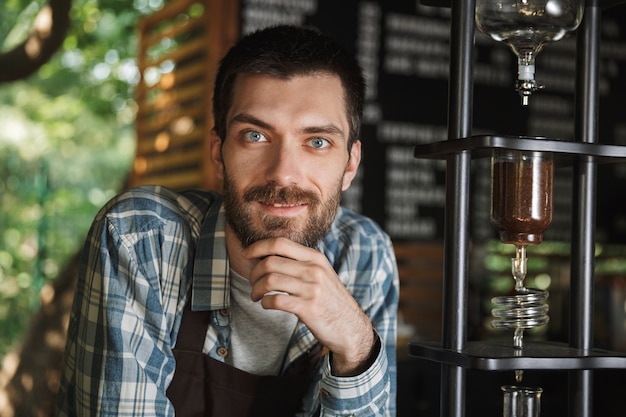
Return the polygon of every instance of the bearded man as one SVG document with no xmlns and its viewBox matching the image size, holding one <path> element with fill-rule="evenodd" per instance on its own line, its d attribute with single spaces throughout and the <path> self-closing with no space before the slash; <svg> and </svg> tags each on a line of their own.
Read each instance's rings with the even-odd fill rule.
<svg viewBox="0 0 626 417">
<path fill-rule="evenodd" d="M 395 416 L 396 376 L 396 324 L 399 276 L 389 236 L 370 219 L 341 207 L 341 195 L 355 178 L 361 159 L 360 127 L 365 85 L 357 61 L 336 42 L 314 29 L 284 25 L 266 28 L 243 37 L 221 60 L 213 94 L 215 123 L 210 146 L 211 157 L 223 186 L 223 193 L 201 190 L 175 192 L 160 186 L 140 187 L 117 196 L 97 214 L 85 244 L 70 324 L 64 371 L 58 403 L 60 416 L 275 416 Z"/>
</svg>

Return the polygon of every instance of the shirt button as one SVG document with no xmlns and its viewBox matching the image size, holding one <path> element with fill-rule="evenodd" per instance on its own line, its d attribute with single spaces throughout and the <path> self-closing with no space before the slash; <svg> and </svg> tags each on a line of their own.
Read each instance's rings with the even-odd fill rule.
<svg viewBox="0 0 626 417">
<path fill-rule="evenodd" d="M 330 397 L 331 395 L 327 390 L 323 389 L 321 389 L 320 392 L 320 396 L 325 399 Z"/>
<path fill-rule="evenodd" d="M 217 350 L 217 352 L 218 356 L 223 357 L 224 357 L 228 354 L 228 350 L 224 347 L 219 347 Z"/>
<path fill-rule="evenodd" d="M 223 317 L 228 317 L 229 313 L 228 309 L 224 308 L 224 309 L 219 310 L 219 314 Z"/>
</svg>

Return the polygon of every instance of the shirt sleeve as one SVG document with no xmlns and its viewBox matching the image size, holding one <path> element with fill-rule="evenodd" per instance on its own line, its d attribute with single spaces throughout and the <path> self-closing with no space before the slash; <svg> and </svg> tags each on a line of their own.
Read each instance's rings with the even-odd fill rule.
<svg viewBox="0 0 626 417">
<path fill-rule="evenodd" d="M 365 312 L 371 319 L 380 340 L 380 348 L 377 356 L 370 367 L 361 374 L 353 377 L 339 377 L 332 374 L 328 355 L 320 383 L 319 398 L 321 406 L 321 416 L 391 417 L 396 415 L 396 349 L 397 315 L 399 288 L 399 281 L 396 261 L 391 242 L 388 236 L 381 232 L 375 239 L 368 238 L 361 242 L 352 241 L 352 245 L 356 254 L 353 261 L 347 263 L 348 267 L 346 271 L 340 272 L 354 275 L 352 279 L 347 279 L 349 288 Z"/>
<path fill-rule="evenodd" d="M 128 212 L 118 206 L 105 214 L 97 217 L 87 237 L 79 270 L 77 288 L 68 330 L 64 372 L 59 393 L 58 406 L 59 416 L 174 416 L 173 408 L 166 396 L 166 389 L 173 376 L 175 364 L 172 352 L 176 314 L 184 304 L 181 278 L 188 262 L 184 245 L 185 230 L 179 223 L 168 221 L 146 209 L 129 221 Z"/>
<path fill-rule="evenodd" d="M 348 416 L 353 417 L 386 416 L 391 415 L 390 400 L 391 391 L 388 362 L 385 349 L 380 348 L 375 362 L 363 374 L 353 377 L 337 377 L 332 375 L 329 356 L 327 354 L 323 376 L 320 385 L 321 416 Z"/>
</svg>

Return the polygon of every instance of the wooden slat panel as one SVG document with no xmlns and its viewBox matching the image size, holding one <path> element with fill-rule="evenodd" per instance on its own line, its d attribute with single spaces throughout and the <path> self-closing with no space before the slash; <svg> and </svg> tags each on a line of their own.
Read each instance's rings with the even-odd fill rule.
<svg viewBox="0 0 626 417">
<path fill-rule="evenodd" d="M 159 83 L 155 86 L 148 86 L 143 83 L 138 83 L 136 90 L 137 94 L 140 95 L 145 96 L 148 92 L 156 89 L 164 91 L 170 89 L 176 88 L 183 84 L 186 84 L 192 80 L 195 80 L 196 82 L 204 80 L 206 70 L 204 62 L 200 61 L 194 63 L 189 63 L 183 67 L 177 67 L 172 72 L 164 74 Z"/>
<path fill-rule="evenodd" d="M 138 24 L 140 35 L 138 65 L 141 78 L 136 91 L 138 108 L 136 121 L 137 143 L 137 155 L 131 181 L 131 186 L 149 183 L 166 185 L 175 188 L 203 187 L 219 189 L 220 185 L 214 173 L 208 150 L 212 124 L 212 104 L 210 99 L 215 69 L 219 60 L 239 36 L 239 0 L 171 0 L 159 11 L 142 19 Z M 170 60 L 174 66 L 173 71 L 159 75 L 160 79 L 152 85 L 147 84 L 144 77 L 148 68 L 159 69 L 162 62 Z M 193 130 L 186 135 L 176 131 L 176 124 L 182 120 L 189 123 Z M 193 7 L 195 15 L 187 19 L 180 19 L 181 14 L 187 14 Z M 168 39 L 176 47 L 159 49 Z M 203 9 L 201 15 L 197 15 L 199 5 Z"/>
<path fill-rule="evenodd" d="M 193 57 L 204 53 L 205 42 L 203 38 L 199 37 L 182 44 L 177 48 L 154 59 L 150 59 L 146 61 L 146 68 L 159 66 L 163 61 L 170 61 L 179 62 L 185 60 L 185 58 Z"/>
<path fill-rule="evenodd" d="M 169 1 L 166 6 L 150 15 L 148 15 L 141 19 L 138 24 L 141 33 L 144 33 L 166 21 L 170 21 L 182 13 L 184 13 L 197 3 L 205 3 L 197 0 L 176 0 L 174 1 Z"/>
<path fill-rule="evenodd" d="M 402 259 L 405 262 L 425 262 L 429 261 L 436 262 L 443 259 L 444 248 L 442 244 L 438 243 L 410 242 L 403 242 L 399 241 L 394 243 L 394 250 L 398 259 Z"/>
<path fill-rule="evenodd" d="M 158 31 L 152 32 L 147 32 L 148 34 L 143 40 L 147 47 L 160 44 L 163 39 L 175 38 L 190 32 L 200 27 L 204 23 L 204 19 L 200 16 L 189 19 L 181 20 L 170 20 L 168 24 L 161 25 Z M 155 30 L 154 26 L 146 27 L 147 30 Z"/>
<path fill-rule="evenodd" d="M 167 151 L 181 147 L 186 147 L 191 145 L 200 143 L 203 137 L 203 133 L 200 129 L 196 129 L 185 135 L 171 135 L 160 140 L 166 140 L 167 144 L 158 144 L 159 138 L 155 137 L 150 140 L 147 138 L 139 142 L 137 152 L 140 155 L 144 157 L 149 157 L 149 154 L 155 154 L 162 153 L 165 146 L 166 150 Z"/>
<path fill-rule="evenodd" d="M 186 102 L 193 100 L 197 103 L 206 100 L 203 90 L 197 88 L 198 86 L 194 84 L 189 84 L 184 87 L 168 90 L 154 90 L 155 94 L 152 98 L 151 102 L 146 103 L 147 114 L 152 114 L 163 111 L 171 111 L 171 108 L 177 108 L 182 106 Z"/>
<path fill-rule="evenodd" d="M 180 167 L 183 170 L 192 165 L 199 165 L 202 157 L 198 149 L 194 149 L 183 152 L 169 153 L 152 155 L 147 161 L 146 168 L 146 173 L 161 172 L 167 170 L 175 169 Z"/>
<path fill-rule="evenodd" d="M 418 270 L 420 271 L 416 273 L 420 276 L 420 279 L 432 281 L 433 280 L 439 282 L 441 279 L 442 265 L 415 265 L 399 264 L 398 268 L 401 279 L 405 279 L 410 281 L 413 280 L 413 274 Z"/>
<path fill-rule="evenodd" d="M 398 265 L 400 283 L 399 306 L 399 316 L 403 323 L 412 326 L 417 337 L 432 340 L 439 340 L 441 336 L 443 282 L 443 245 L 439 243 L 405 242 L 394 242 L 394 249 Z M 404 333 L 401 337 L 408 337 Z"/>
<path fill-rule="evenodd" d="M 158 113 L 169 114 L 175 114 L 175 112 L 179 112 L 187 106 L 193 106 L 192 112 L 198 107 L 198 104 L 202 105 L 206 104 L 206 97 L 202 94 L 203 90 L 198 91 L 196 83 L 189 83 L 183 87 L 169 90 L 159 90 L 155 89 L 151 91 L 150 99 L 146 100 L 143 115 L 143 120 L 149 120 L 158 117 Z"/>
<path fill-rule="evenodd" d="M 185 189 L 196 188 L 203 182 L 202 172 L 197 169 L 186 171 L 179 171 L 174 173 L 170 173 L 158 175 L 147 175 L 141 177 L 141 184 L 147 184 L 162 185 L 174 189 Z"/>
<path fill-rule="evenodd" d="M 152 118 L 144 117 L 136 119 L 137 128 L 141 130 L 143 137 L 149 138 L 163 131 L 176 131 L 172 128 L 171 123 L 182 118 L 188 118 L 194 121 L 195 128 L 204 129 L 205 125 L 203 117 L 204 114 L 202 105 L 192 104 L 187 106 L 183 105 L 179 108 L 171 106 L 165 108 L 158 112 L 153 113 Z M 200 120 L 200 123 L 195 122 Z"/>
</svg>

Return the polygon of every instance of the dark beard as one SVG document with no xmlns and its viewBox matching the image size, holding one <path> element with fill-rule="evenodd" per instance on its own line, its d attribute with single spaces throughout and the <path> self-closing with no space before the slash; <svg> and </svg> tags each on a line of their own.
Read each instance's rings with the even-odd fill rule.
<svg viewBox="0 0 626 417">
<path fill-rule="evenodd" d="M 244 247 L 248 246 L 257 241 L 273 237 L 284 237 L 308 247 L 315 248 L 328 231 L 337 212 L 341 199 L 341 188 L 339 184 L 335 193 L 325 202 L 320 201 L 317 195 L 313 193 L 294 186 L 286 187 L 280 187 L 270 184 L 254 187 L 244 192 L 243 197 L 237 193 L 235 185 L 226 174 L 224 180 L 224 203 L 227 222 Z M 309 208 L 309 215 L 302 227 L 298 219 L 262 214 L 260 220 L 262 227 L 255 228 L 250 209 L 250 202 L 260 201 L 268 203 L 300 203 L 307 204 Z"/>
</svg>

